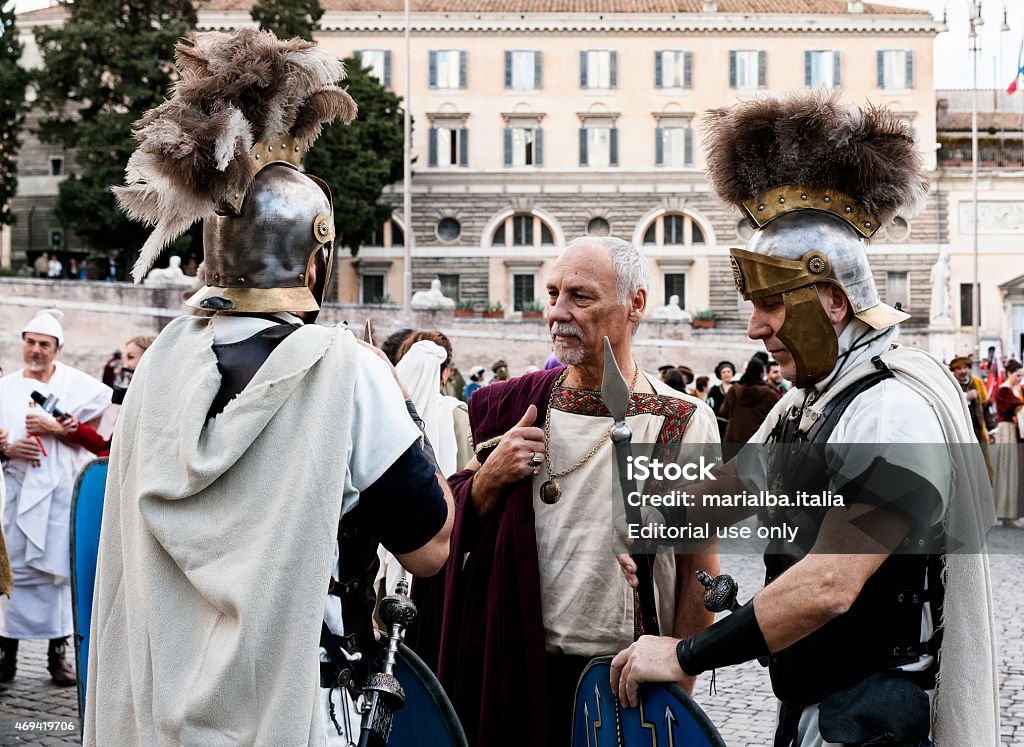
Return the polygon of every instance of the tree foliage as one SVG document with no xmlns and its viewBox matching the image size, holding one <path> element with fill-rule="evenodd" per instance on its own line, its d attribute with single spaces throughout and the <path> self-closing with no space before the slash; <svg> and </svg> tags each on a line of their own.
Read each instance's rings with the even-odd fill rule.
<svg viewBox="0 0 1024 747">
<path fill-rule="evenodd" d="M 0 225 L 11 223 L 13 218 L 10 208 L 10 201 L 16 192 L 17 182 L 17 167 L 15 159 L 19 144 L 18 135 L 24 122 L 25 104 L 25 90 L 28 83 L 28 73 L 18 64 L 23 49 L 17 37 L 13 4 L 6 5 L 0 0 Z"/>
<path fill-rule="evenodd" d="M 326 181 L 331 186 L 339 244 L 348 247 L 354 257 L 376 229 L 391 217 L 393 206 L 379 202 L 383 189 L 401 179 L 403 174 L 403 112 L 400 98 L 382 85 L 358 59 L 345 60 L 348 75 L 345 85 L 359 107 L 358 117 L 352 124 L 328 126 L 305 158 L 306 169 Z"/>
<path fill-rule="evenodd" d="M 126 219 L 117 207 L 109 187 L 124 182 L 124 169 L 135 145 L 131 131 L 132 123 L 165 100 L 176 74 L 173 64 L 174 43 L 190 35 L 196 24 L 196 11 L 189 0 L 134 0 L 130 3 L 107 0 L 76 0 L 66 6 L 71 14 L 62 27 L 35 31 L 44 64 L 37 78 L 40 104 L 48 115 L 40 124 L 40 139 L 76 150 L 77 173 L 61 183 L 57 212 L 61 221 L 73 229 L 93 250 L 118 254 L 122 268 L 130 264 L 150 229 Z"/>
<path fill-rule="evenodd" d="M 259 24 L 261 29 L 271 30 L 279 39 L 299 37 L 312 41 L 314 32 L 319 29 L 319 21 L 324 12 L 317 0 L 260 0 L 251 8 L 250 15 Z"/>
</svg>

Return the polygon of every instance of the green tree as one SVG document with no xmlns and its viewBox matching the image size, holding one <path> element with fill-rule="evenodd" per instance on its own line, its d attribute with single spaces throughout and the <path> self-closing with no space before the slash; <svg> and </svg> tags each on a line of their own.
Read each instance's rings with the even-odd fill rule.
<svg viewBox="0 0 1024 747">
<path fill-rule="evenodd" d="M 280 39 L 299 37 L 312 41 L 314 32 L 319 29 L 319 22 L 323 12 L 318 0 L 261 0 L 252 7 L 250 15 L 259 24 L 261 29 L 270 30 Z"/>
<path fill-rule="evenodd" d="M 5 5 L 0 1 L 0 225 L 9 224 L 14 220 L 10 208 L 10 201 L 16 192 L 17 184 L 17 168 L 15 157 L 19 145 L 18 135 L 24 121 L 25 103 L 25 90 L 28 83 L 28 73 L 18 64 L 23 49 L 17 37 L 13 4 Z"/>
<path fill-rule="evenodd" d="M 76 0 L 66 6 L 71 14 L 62 27 L 35 31 L 44 61 L 38 74 L 39 104 L 48 115 L 40 124 L 40 138 L 76 150 L 77 173 L 61 183 L 57 211 L 59 219 L 71 228 L 94 250 L 118 255 L 122 267 L 130 266 L 150 229 L 127 219 L 117 207 L 109 186 L 124 183 L 124 169 L 135 145 L 131 132 L 132 123 L 147 111 L 163 102 L 176 75 L 173 63 L 174 43 L 190 34 L 196 25 L 196 11 L 189 0 L 144 0 L 128 3 L 111 0 Z M 176 245 L 176 251 L 186 250 L 192 238 L 185 235 Z"/>
<path fill-rule="evenodd" d="M 340 245 L 348 247 L 354 256 L 374 231 L 391 218 L 393 206 L 379 203 L 383 189 L 403 177 L 403 112 L 400 98 L 380 84 L 367 67 L 362 66 L 358 59 L 345 60 L 348 76 L 344 85 L 359 107 L 358 117 L 349 125 L 336 124 L 327 127 L 305 158 L 306 169 L 326 181 L 331 187 Z"/>
</svg>

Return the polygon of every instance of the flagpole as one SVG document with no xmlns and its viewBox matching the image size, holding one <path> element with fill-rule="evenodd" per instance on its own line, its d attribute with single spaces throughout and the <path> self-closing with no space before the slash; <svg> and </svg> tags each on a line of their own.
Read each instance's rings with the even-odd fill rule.
<svg viewBox="0 0 1024 747">
<path fill-rule="evenodd" d="M 969 35 L 973 64 L 972 105 L 972 190 L 973 228 L 972 232 L 973 244 L 973 274 L 972 299 L 973 357 L 980 354 L 980 333 L 979 318 L 980 314 L 978 201 L 978 162 L 979 158 L 978 129 L 978 57 L 981 49 L 977 28 L 982 23 L 980 3 L 975 0 L 971 7 L 970 30 Z"/>
<path fill-rule="evenodd" d="M 411 215 L 411 150 L 412 146 L 411 135 L 411 0 L 404 0 L 404 13 L 405 27 L 404 31 L 405 53 L 405 91 L 403 133 L 403 211 L 404 231 L 403 314 L 403 323 L 408 328 L 412 326 L 411 311 L 412 279 L 412 248 L 414 237 Z"/>
</svg>

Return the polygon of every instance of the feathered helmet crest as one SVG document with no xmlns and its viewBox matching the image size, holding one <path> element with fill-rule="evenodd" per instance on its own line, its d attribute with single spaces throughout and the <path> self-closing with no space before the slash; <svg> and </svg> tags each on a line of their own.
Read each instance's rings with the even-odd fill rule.
<svg viewBox="0 0 1024 747">
<path fill-rule="evenodd" d="M 346 124 L 354 119 L 358 107 L 348 93 L 336 85 L 346 77 L 342 61 L 311 42 L 300 39 L 279 40 L 271 32 L 245 29 L 233 33 L 211 32 L 197 35 L 191 43 L 178 43 L 175 58 L 178 75 L 171 98 L 136 121 L 135 137 L 139 144 L 126 167 L 126 186 L 112 188 L 120 206 L 130 218 L 155 226 L 131 272 L 137 282 L 143 278 L 163 250 L 197 221 L 215 214 L 237 214 L 257 172 L 267 163 L 284 160 L 296 166 L 326 125 L 339 117 Z"/>
</svg>

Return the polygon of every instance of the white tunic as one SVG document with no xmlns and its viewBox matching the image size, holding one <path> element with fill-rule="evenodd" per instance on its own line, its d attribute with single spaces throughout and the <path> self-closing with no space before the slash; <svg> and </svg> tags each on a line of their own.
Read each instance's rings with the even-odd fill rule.
<svg viewBox="0 0 1024 747">
<path fill-rule="evenodd" d="M 11 599 L 0 598 L 0 635 L 20 639 L 56 638 L 69 635 L 73 628 L 70 591 L 70 506 L 75 479 L 80 467 L 92 457 L 85 449 L 66 444 L 51 436 L 39 436 L 45 454 L 36 468 L 25 460 L 10 460 L 4 470 L 7 498 L 2 515 L 15 586 Z M 25 437 L 25 417 L 32 412 L 43 413 L 29 397 L 33 391 L 58 397 L 57 407 L 86 422 L 102 414 L 110 404 L 111 389 L 84 372 L 56 362 L 54 375 L 45 383 L 25 376 L 23 368 L 0 379 L 0 424 L 9 431 L 9 444 Z"/>
</svg>

